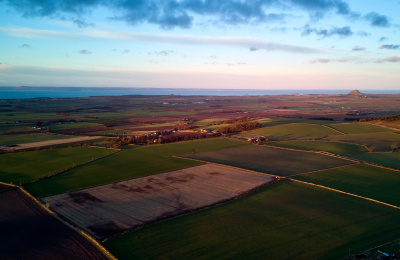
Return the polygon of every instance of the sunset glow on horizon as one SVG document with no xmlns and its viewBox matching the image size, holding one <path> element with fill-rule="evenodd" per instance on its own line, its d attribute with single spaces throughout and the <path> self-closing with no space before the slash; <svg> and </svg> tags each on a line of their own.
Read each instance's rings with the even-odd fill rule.
<svg viewBox="0 0 400 260">
<path fill-rule="evenodd" d="M 398 90 L 400 80 L 400 19 L 398 15 L 400 4 L 398 0 L 278 0 L 245 1 L 241 0 L 159 0 L 137 1 L 120 0 L 114 1 L 101 0 L 69 1 L 37 1 L 29 0 L 19 3 L 9 0 L 0 0 L 0 86 L 48 86 L 170 88 L 253 89 L 367 89 Z"/>
</svg>

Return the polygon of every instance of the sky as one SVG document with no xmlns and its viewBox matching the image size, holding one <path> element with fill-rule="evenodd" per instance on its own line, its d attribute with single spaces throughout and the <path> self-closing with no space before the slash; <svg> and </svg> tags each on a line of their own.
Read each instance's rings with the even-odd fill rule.
<svg viewBox="0 0 400 260">
<path fill-rule="evenodd" d="M 0 86 L 61 86 L 86 87 L 184 88 L 235 89 L 320 89 L 400 90 L 400 0 L 160 0 L 0 0 Z"/>
</svg>

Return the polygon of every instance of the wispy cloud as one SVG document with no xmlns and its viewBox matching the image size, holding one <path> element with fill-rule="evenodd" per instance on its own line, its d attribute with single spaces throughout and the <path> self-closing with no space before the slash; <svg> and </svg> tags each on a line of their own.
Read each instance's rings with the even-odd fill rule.
<svg viewBox="0 0 400 260">
<path fill-rule="evenodd" d="M 188 35 L 158 34 L 134 33 L 107 31 L 103 31 L 89 28 L 83 33 L 71 33 L 46 30 L 41 30 L 26 28 L 10 28 L 0 27 L 0 31 L 7 34 L 19 37 L 30 38 L 40 37 L 59 38 L 97 38 L 124 41 L 135 42 L 139 41 L 146 42 L 154 42 L 173 43 L 189 45 L 219 45 L 233 47 L 239 47 L 248 49 L 253 47 L 258 49 L 270 51 L 279 51 L 297 53 L 321 53 L 326 51 L 322 49 L 293 45 L 262 41 L 255 38 L 247 37 L 208 37 Z"/>
<path fill-rule="evenodd" d="M 31 45 L 27 44 L 23 44 L 18 47 L 22 48 L 31 48 Z"/>
<path fill-rule="evenodd" d="M 154 55 L 161 56 L 167 56 L 175 52 L 172 50 L 163 50 L 161 51 L 157 51 L 153 52 Z"/>
<path fill-rule="evenodd" d="M 392 56 L 394 57 L 391 57 L 383 59 L 379 59 L 374 62 L 377 63 L 387 63 L 385 62 L 394 63 L 400 62 L 400 57 L 396 56 Z"/>
<path fill-rule="evenodd" d="M 317 36 L 321 36 L 323 38 L 335 36 L 343 37 L 347 37 L 353 35 L 353 33 L 350 27 L 349 26 L 341 27 L 335 27 L 328 30 L 326 29 L 320 29 L 312 28 L 308 25 L 306 25 L 302 33 L 303 36 L 309 35 L 313 33 L 317 35 Z"/>
<path fill-rule="evenodd" d="M 79 51 L 79 53 L 85 55 L 92 54 L 92 51 L 86 49 L 82 49 L 84 50 Z"/>
<path fill-rule="evenodd" d="M 354 62 L 358 60 L 354 58 L 346 58 L 334 59 L 324 58 L 320 58 L 318 59 L 310 60 L 309 63 L 314 64 L 318 63 L 325 64 L 334 62 L 337 63 L 341 63 Z"/>
<path fill-rule="evenodd" d="M 382 42 L 387 40 L 389 38 L 385 37 L 381 37 L 379 40 L 379 42 Z"/>
<path fill-rule="evenodd" d="M 382 45 L 378 48 L 381 49 L 396 50 L 400 49 L 400 45 L 386 44 L 384 45 Z"/>
<path fill-rule="evenodd" d="M 85 21 L 81 19 L 75 19 L 74 21 L 73 19 L 73 23 L 79 28 L 95 27 L 93 26 L 95 26 L 94 23 L 88 23 Z"/>
<path fill-rule="evenodd" d="M 356 46 L 352 48 L 352 51 L 364 51 L 367 49 L 364 47 Z"/>
</svg>

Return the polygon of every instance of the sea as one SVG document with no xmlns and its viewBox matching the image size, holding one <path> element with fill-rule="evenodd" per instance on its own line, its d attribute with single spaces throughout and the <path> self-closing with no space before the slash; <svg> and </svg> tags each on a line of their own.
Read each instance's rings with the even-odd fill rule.
<svg viewBox="0 0 400 260">
<path fill-rule="evenodd" d="M 334 90 L 312 89 L 235 89 L 189 89 L 167 88 L 120 88 L 80 87 L 0 87 L 0 99 L 14 99 L 37 98 L 70 98 L 79 97 L 102 96 L 144 95 L 174 95 L 191 96 L 195 95 L 202 96 L 241 96 L 280 95 L 291 95 L 296 94 L 300 95 L 315 94 L 347 94 L 352 90 Z M 367 94 L 400 94 L 400 90 L 365 90 L 359 89 L 360 92 Z"/>
</svg>

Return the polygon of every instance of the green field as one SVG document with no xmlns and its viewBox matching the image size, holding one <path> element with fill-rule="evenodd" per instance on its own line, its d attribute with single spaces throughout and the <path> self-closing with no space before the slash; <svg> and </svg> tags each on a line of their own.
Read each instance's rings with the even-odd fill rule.
<svg viewBox="0 0 400 260">
<path fill-rule="evenodd" d="M 1 135 L 0 138 L 0 145 L 10 145 L 26 143 L 38 142 L 43 141 L 61 139 L 66 139 L 75 137 L 77 136 L 71 136 L 55 134 L 47 133 L 36 133 L 32 134 L 14 135 Z"/>
<path fill-rule="evenodd" d="M 100 126 L 101 124 L 85 122 L 80 122 L 76 123 L 70 123 L 54 125 L 49 126 L 50 131 L 64 130 L 73 129 L 84 128 L 96 126 Z"/>
<path fill-rule="evenodd" d="M 38 131 L 32 128 L 31 129 L 32 124 L 20 123 L 18 124 L 0 124 L 0 134 L 8 133 L 21 132 L 31 132 Z"/>
<path fill-rule="evenodd" d="M 282 176 L 289 176 L 302 173 L 329 168 L 351 164 L 352 162 L 320 154 L 312 153 L 308 152 L 294 151 L 264 146 L 257 146 L 253 145 L 249 147 L 229 149 L 227 150 L 201 153 L 187 156 L 189 158 L 207 161 L 262 172 Z"/>
<path fill-rule="evenodd" d="M 383 165 L 394 168 L 400 169 L 400 153 L 398 152 L 390 152 L 386 153 L 370 153 L 361 155 L 352 155 L 351 157 L 365 161 L 372 163 Z"/>
<path fill-rule="evenodd" d="M 349 255 L 349 250 L 354 254 L 383 243 L 399 238 L 400 225 L 398 220 L 400 216 L 400 211 L 388 207 L 323 189 L 287 180 L 282 180 L 262 188 L 240 199 L 222 205 L 154 224 L 118 237 L 109 241 L 104 244 L 107 249 L 119 259 L 281 259 L 341 259 Z"/>
<path fill-rule="evenodd" d="M 330 136 L 324 139 L 330 141 L 336 141 L 352 143 L 361 145 L 366 146 L 372 149 L 372 151 L 390 151 L 392 145 L 396 145 L 400 146 L 400 135 L 392 132 L 379 132 L 381 133 L 376 133 L 354 134 L 342 135 Z"/>
<path fill-rule="evenodd" d="M 341 135 L 341 133 L 327 127 L 321 125 L 302 123 L 292 123 L 288 124 L 269 126 L 258 129 L 240 133 L 239 136 L 247 137 L 260 136 L 264 136 L 269 139 L 273 141 L 291 140 L 302 139 L 316 139 L 325 137 L 329 135 Z"/>
<path fill-rule="evenodd" d="M 210 139 L 206 140 L 201 140 L 161 145 L 145 146 L 140 147 L 136 146 L 131 147 L 118 153 L 97 161 L 67 171 L 63 173 L 26 186 L 27 190 L 36 196 L 43 197 L 89 187 L 101 185 L 127 179 L 136 178 L 158 173 L 176 170 L 193 166 L 200 165 L 201 163 L 185 159 L 173 158 L 172 155 L 179 155 L 189 153 L 193 151 L 207 151 L 245 145 L 245 143 L 229 139 Z"/>
<path fill-rule="evenodd" d="M 57 114 L 53 112 L 43 113 L 22 112 L 15 112 L 0 112 L 0 122 L 7 121 L 27 121 L 31 122 L 48 120 L 56 118 L 61 118 Z"/>
<path fill-rule="evenodd" d="M 346 143 L 337 142 L 317 141 L 282 141 L 280 142 L 274 142 L 268 143 L 268 145 L 298 149 L 304 150 L 323 151 L 341 155 L 346 154 L 352 154 L 365 153 L 369 151 L 365 147 L 358 145 Z"/>
<path fill-rule="evenodd" d="M 370 133 L 385 132 L 389 132 L 392 130 L 378 126 L 370 124 L 364 123 L 343 123 L 339 124 L 332 124 L 330 125 L 331 127 L 336 129 L 347 134 L 353 134 Z"/>
<path fill-rule="evenodd" d="M 94 158 L 101 157 L 115 151 L 101 148 L 87 147 L 76 147 L 74 148 L 54 149 L 6 154 L 0 155 L 0 181 L 2 182 L 18 184 L 28 182 L 34 180 L 52 173 L 54 173 L 78 164 L 86 162 Z"/>
<path fill-rule="evenodd" d="M 354 194 L 373 199 L 394 205 L 400 206 L 400 191 L 399 187 L 400 179 L 400 172 L 362 164 L 345 167 L 297 176 L 293 177 L 299 180 L 317 184 L 343 191 Z"/>
</svg>

